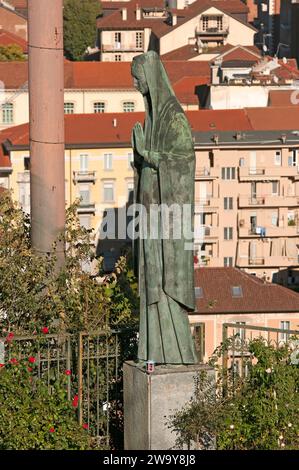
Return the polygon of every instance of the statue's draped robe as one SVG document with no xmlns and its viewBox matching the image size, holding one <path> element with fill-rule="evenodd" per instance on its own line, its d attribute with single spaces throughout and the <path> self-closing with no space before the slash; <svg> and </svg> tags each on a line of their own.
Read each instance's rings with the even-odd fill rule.
<svg viewBox="0 0 299 470">
<path fill-rule="evenodd" d="M 188 319 L 188 311 L 194 310 L 194 277 L 192 237 L 185 238 L 182 227 L 182 237 L 176 239 L 162 239 L 161 233 L 163 221 L 163 211 L 158 218 L 157 231 L 159 235 L 157 239 L 146 238 L 139 241 L 138 260 L 140 303 L 140 322 L 138 360 L 150 360 L 164 364 L 191 364 L 197 362 Z M 183 226 L 183 205 L 189 218 L 190 227 L 193 231 L 194 197 L 194 182 L 195 160 L 192 137 L 189 125 L 181 107 L 174 94 L 163 66 L 155 52 L 149 52 L 134 59 L 141 63 L 146 77 L 150 95 L 144 128 L 145 140 L 145 148 L 149 153 L 148 158 L 140 161 L 135 152 L 135 184 L 136 202 L 144 206 L 149 217 L 151 204 L 164 204 L 170 207 L 175 203 L 181 211 L 180 221 Z M 172 221 L 177 227 L 178 221 Z"/>
</svg>

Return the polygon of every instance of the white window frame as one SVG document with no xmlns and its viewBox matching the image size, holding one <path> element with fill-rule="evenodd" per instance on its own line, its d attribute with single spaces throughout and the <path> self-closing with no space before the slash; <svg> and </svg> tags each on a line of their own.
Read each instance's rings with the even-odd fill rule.
<svg viewBox="0 0 299 470">
<path fill-rule="evenodd" d="M 14 104 L 12 103 L 3 103 L 2 106 L 2 123 L 5 124 L 13 124 L 14 122 Z"/>
<path fill-rule="evenodd" d="M 80 154 L 80 172 L 86 172 L 88 171 L 89 161 L 89 155 L 87 154 Z"/>
<path fill-rule="evenodd" d="M 106 105 L 106 103 L 104 102 L 100 102 L 98 101 L 93 103 L 93 109 L 95 114 L 100 114 L 105 113 Z"/>
<path fill-rule="evenodd" d="M 66 115 L 75 114 L 75 104 L 76 103 L 72 102 L 66 101 L 68 102 L 64 102 L 64 114 Z M 68 108 L 67 110 L 68 106 L 70 106 L 69 110 Z"/>
<path fill-rule="evenodd" d="M 133 101 L 124 101 L 123 104 L 123 111 L 124 113 L 131 112 L 135 112 L 135 102 Z M 126 108 L 127 106 L 127 110 Z"/>
<path fill-rule="evenodd" d="M 114 181 L 103 181 L 103 202 L 106 203 L 113 203 L 115 200 L 115 185 Z M 106 196 L 105 189 L 112 190 L 112 198 L 106 198 Z"/>
<path fill-rule="evenodd" d="M 107 171 L 112 171 L 113 169 L 113 154 L 111 153 L 105 153 L 104 156 L 104 170 Z"/>
</svg>

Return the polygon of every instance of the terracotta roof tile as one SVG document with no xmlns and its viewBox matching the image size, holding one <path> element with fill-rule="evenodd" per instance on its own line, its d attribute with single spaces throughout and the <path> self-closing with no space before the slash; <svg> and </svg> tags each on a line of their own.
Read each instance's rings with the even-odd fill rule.
<svg viewBox="0 0 299 470">
<path fill-rule="evenodd" d="M 284 107 L 289 106 L 292 104 L 291 98 L 293 93 L 294 93 L 294 90 L 290 91 L 291 90 L 270 90 L 269 93 L 268 106 L 280 107 Z M 297 98 L 299 97 L 298 95 Z"/>
<path fill-rule="evenodd" d="M 27 54 L 28 48 L 28 42 L 20 37 L 21 36 L 17 36 L 10 32 L 3 29 L 0 29 L 0 45 L 2 46 L 6 46 L 10 45 L 15 44 L 21 47 L 23 52 Z"/>
<path fill-rule="evenodd" d="M 195 270 L 195 287 L 202 287 L 203 293 L 203 298 L 197 299 L 196 304 L 197 312 L 207 314 L 226 314 L 231 312 L 240 313 L 258 313 L 277 312 L 281 313 L 290 311 L 295 312 L 299 312 L 299 294 L 279 285 L 264 282 L 259 279 L 236 268 L 215 268 L 204 267 Z M 233 298 L 231 288 L 239 285 L 242 289 L 242 297 Z"/>
</svg>

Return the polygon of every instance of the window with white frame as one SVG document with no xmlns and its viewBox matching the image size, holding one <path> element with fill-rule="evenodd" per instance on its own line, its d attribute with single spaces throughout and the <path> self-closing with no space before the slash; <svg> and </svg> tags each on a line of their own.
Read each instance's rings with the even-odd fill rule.
<svg viewBox="0 0 299 470">
<path fill-rule="evenodd" d="M 122 59 L 121 58 L 121 54 L 116 54 L 115 56 L 115 60 L 116 62 L 120 62 Z"/>
<path fill-rule="evenodd" d="M 103 184 L 103 198 L 104 202 L 114 202 L 114 182 L 112 181 L 105 181 Z"/>
<path fill-rule="evenodd" d="M 290 321 L 280 321 L 280 329 L 287 330 L 291 329 L 290 328 Z M 281 332 L 280 335 L 280 341 L 287 342 L 289 338 L 289 334 L 285 332 Z"/>
<path fill-rule="evenodd" d="M 225 197 L 224 200 L 224 210 L 232 210 L 233 208 L 233 198 L 231 197 Z"/>
<path fill-rule="evenodd" d="M 74 114 L 74 103 L 70 102 L 65 102 L 64 105 L 64 113 L 67 114 Z"/>
<path fill-rule="evenodd" d="M 112 153 L 105 153 L 104 156 L 104 170 L 112 170 L 113 162 L 113 158 Z"/>
<path fill-rule="evenodd" d="M 272 226 L 273 226 L 277 227 L 278 225 L 278 214 L 277 212 L 273 212 L 271 216 L 271 220 Z"/>
<path fill-rule="evenodd" d="M 89 215 L 79 215 L 79 220 L 81 227 L 82 227 L 88 230 L 91 228 L 91 220 Z"/>
<path fill-rule="evenodd" d="M 135 103 L 133 102 L 124 102 L 123 105 L 123 112 L 134 112 L 135 110 Z"/>
<path fill-rule="evenodd" d="M 131 169 L 132 169 L 132 165 L 130 164 L 134 162 L 134 158 L 133 153 L 128 153 L 128 168 Z"/>
<path fill-rule="evenodd" d="M 222 168 L 222 179 L 224 180 L 228 180 L 235 179 L 236 175 L 235 168 L 233 167 L 224 167 L 226 168 Z"/>
<path fill-rule="evenodd" d="M 232 240 L 233 238 L 233 227 L 224 227 L 224 240 Z"/>
<path fill-rule="evenodd" d="M 84 206 L 89 205 L 90 203 L 90 188 L 88 184 L 84 184 L 86 185 L 80 185 L 79 190 L 79 197 L 81 200 L 80 204 Z"/>
<path fill-rule="evenodd" d="M 273 181 L 272 184 L 272 195 L 278 195 L 279 193 L 279 182 L 277 181 Z"/>
<path fill-rule="evenodd" d="M 80 171 L 83 172 L 87 172 L 88 170 L 88 154 L 80 154 Z"/>
<path fill-rule="evenodd" d="M 237 334 L 239 338 L 243 341 L 245 340 L 246 336 L 246 330 L 244 328 L 240 328 L 241 325 L 246 325 L 246 322 L 236 322 L 236 325 L 240 325 L 240 326 L 236 328 L 236 336 Z"/>
<path fill-rule="evenodd" d="M 132 197 L 133 199 L 134 187 L 134 181 L 128 181 L 127 184 L 127 200 L 130 201 L 132 200 L 133 203 Z"/>
<path fill-rule="evenodd" d="M 275 153 L 274 162 L 275 166 L 281 166 L 282 160 L 281 151 L 276 151 Z"/>
<path fill-rule="evenodd" d="M 103 102 L 97 102 L 95 103 L 94 104 L 94 113 L 104 113 L 105 111 L 105 103 Z"/>
<path fill-rule="evenodd" d="M 140 48 L 139 49 L 143 48 L 143 33 L 141 32 L 136 32 L 136 48 Z"/>
<path fill-rule="evenodd" d="M 233 257 L 224 257 L 224 267 L 232 267 L 233 265 Z"/>
<path fill-rule="evenodd" d="M 2 123 L 5 124 L 12 124 L 14 121 L 14 108 L 13 103 L 6 103 L 2 104 Z"/>
</svg>

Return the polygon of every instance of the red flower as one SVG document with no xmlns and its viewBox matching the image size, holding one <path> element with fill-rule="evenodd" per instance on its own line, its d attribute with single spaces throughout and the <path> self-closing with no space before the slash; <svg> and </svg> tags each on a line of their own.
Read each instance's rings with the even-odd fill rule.
<svg viewBox="0 0 299 470">
<path fill-rule="evenodd" d="M 31 357 L 28 358 L 29 363 L 34 364 L 36 362 L 36 358 L 31 356 Z"/>
<path fill-rule="evenodd" d="M 83 429 L 88 430 L 89 429 L 89 425 L 86 423 L 85 423 L 82 425 Z"/>
<path fill-rule="evenodd" d="M 194 264 L 198 264 L 199 260 L 197 256 L 195 254 L 194 259 Z"/>
<path fill-rule="evenodd" d="M 10 332 L 6 338 L 7 343 L 8 342 L 11 342 L 12 341 L 14 337 L 14 333 Z"/>
<path fill-rule="evenodd" d="M 43 327 L 42 330 L 43 335 L 44 334 L 48 334 L 49 332 L 49 328 L 47 327 Z"/>
<path fill-rule="evenodd" d="M 18 362 L 16 358 L 12 358 L 9 362 L 12 364 L 16 365 L 17 363 L 18 365 Z"/>
<path fill-rule="evenodd" d="M 1 363 L 0 366 L 0 368 L 5 367 L 5 364 Z"/>
<path fill-rule="evenodd" d="M 30 367 L 28 367 L 28 372 L 32 372 L 33 369 Z"/>
<path fill-rule="evenodd" d="M 79 395 L 75 395 L 72 402 L 72 406 L 76 408 L 78 405 L 78 399 L 79 401 L 78 396 Z"/>
<path fill-rule="evenodd" d="M 51 427 L 49 430 L 50 433 L 54 433 L 55 431 L 54 427 Z"/>
<path fill-rule="evenodd" d="M 65 373 L 65 375 L 70 376 L 71 374 L 71 370 L 66 370 Z"/>
</svg>

